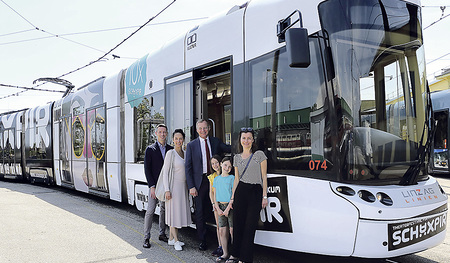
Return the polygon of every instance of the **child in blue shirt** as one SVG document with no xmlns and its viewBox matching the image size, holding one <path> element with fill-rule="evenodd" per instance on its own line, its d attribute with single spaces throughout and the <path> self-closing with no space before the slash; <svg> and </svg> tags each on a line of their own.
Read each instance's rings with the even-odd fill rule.
<svg viewBox="0 0 450 263">
<path fill-rule="evenodd" d="M 233 228 L 232 217 L 233 213 L 232 213 L 230 201 L 234 182 L 234 176 L 229 174 L 232 169 L 232 164 L 230 158 L 227 157 L 223 158 L 221 163 L 222 173 L 221 175 L 214 178 L 212 191 L 213 191 L 214 202 L 215 208 L 219 215 L 219 233 L 222 247 L 223 251 L 223 255 L 215 260 L 219 262 L 226 260 L 229 256 L 228 245 L 228 233 L 230 233 L 232 238 L 232 226 Z"/>
</svg>

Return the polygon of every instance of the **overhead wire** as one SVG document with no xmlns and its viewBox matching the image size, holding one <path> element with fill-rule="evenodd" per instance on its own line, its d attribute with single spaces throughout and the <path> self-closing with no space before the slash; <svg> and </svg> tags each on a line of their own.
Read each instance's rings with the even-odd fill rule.
<svg viewBox="0 0 450 263">
<path fill-rule="evenodd" d="M 446 15 L 444 15 L 445 9 L 450 6 L 422 6 L 422 8 L 428 8 L 426 7 L 435 8 L 440 8 L 442 12 L 440 18 L 424 28 L 423 30 L 425 30 L 429 28 L 437 23 L 450 16 L 450 14 Z M 450 52 L 428 62 L 426 62 L 426 65 L 428 65 L 432 63 L 442 59 L 447 56 L 450 55 Z M 436 73 L 441 71 L 435 71 L 435 72 L 427 74 L 427 77 L 432 75 L 436 76 Z M 447 68 L 449 67 L 444 67 L 444 69 Z"/>
<path fill-rule="evenodd" d="M 438 20 L 435 21 L 423 29 L 424 30 L 425 30 L 439 22 L 446 18 L 450 16 L 450 14 L 446 15 L 442 17 Z"/>
<path fill-rule="evenodd" d="M 129 39 L 139 31 L 146 26 L 157 17 L 171 6 L 177 0 L 173 0 L 172 2 L 165 7 L 154 16 L 150 18 L 147 22 L 142 25 L 136 30 L 114 47 L 96 60 L 90 62 L 83 66 L 59 76 L 57 78 L 63 77 L 73 73 L 85 68 L 105 59 L 106 56 L 110 54 L 115 58 L 120 58 L 120 56 L 115 55 L 111 53 Z M 20 94 L 30 90 L 34 90 L 45 91 L 41 89 L 35 89 L 38 87 L 46 83 L 41 83 L 31 88 L 16 86 L 4 84 L 0 84 L 0 86 L 7 86 L 15 88 L 24 88 L 24 90 L 19 92 L 2 97 L 0 97 L 0 100 L 6 98 L 14 96 L 18 96 Z M 35 29 L 54 36 L 59 36 L 48 32 L 37 27 L 23 16 L 2 0 L 0 0 L 3 3 L 7 6 L 23 19 L 29 24 L 35 28 Z M 78 44 L 89 47 L 89 46 L 73 41 Z M 72 41 L 67 39 L 65 40 Z"/>
<path fill-rule="evenodd" d="M 89 63 L 83 66 L 69 72 L 61 75 L 57 77 L 59 78 L 63 77 L 78 71 L 94 64 L 100 61 L 108 55 L 113 51 L 120 46 L 134 35 L 148 24 L 162 13 L 167 9 L 174 3 L 177 1 L 175 0 L 174 0 L 164 8 L 154 16 L 132 33 L 113 48 L 102 56 L 97 59 L 97 60 L 89 62 Z"/>
<path fill-rule="evenodd" d="M 107 29 L 103 29 L 87 31 L 69 33 L 57 34 L 52 34 L 49 36 L 32 38 L 0 43 L 0 47 L 2 45 L 18 44 L 19 43 L 34 41 L 56 37 L 63 38 L 61 37 L 69 36 L 87 34 L 106 32 L 112 31 L 123 30 L 141 27 L 139 26 L 127 26 L 125 27 L 120 27 Z M 164 25 L 168 24 L 186 22 L 198 20 L 203 20 L 209 17 L 198 17 L 200 18 L 195 18 L 178 20 L 162 22 L 149 25 L 145 26 L 151 26 Z M 34 31 L 36 29 L 31 29 L 0 35 L 0 37 L 14 34 L 25 33 L 30 31 Z M 97 49 L 86 45 L 81 43 L 75 42 L 69 39 L 64 40 L 71 41 L 82 46 L 86 46 L 92 49 Z M 128 58 L 122 56 L 120 58 Z M 105 50 L 100 52 L 105 53 Z M 132 59 L 138 59 L 136 58 L 129 58 Z"/>
<path fill-rule="evenodd" d="M 26 29 L 28 30 L 24 30 L 13 32 L 0 35 L 0 37 L 2 37 L 12 35 L 24 33 L 36 30 L 34 29 Z"/>
<path fill-rule="evenodd" d="M 31 22 L 23 16 L 13 8 L 4 1 L 2 0 L 0 0 L 0 1 L 8 7 L 19 16 L 29 24 L 36 29 L 39 30 L 39 28 L 37 27 Z"/>
<path fill-rule="evenodd" d="M 64 93 L 65 91 L 58 90 L 42 89 L 37 89 L 33 87 L 27 87 L 19 86 L 4 84 L 0 84 L 1 87 L 16 88 L 28 90 L 42 91 L 49 92 L 53 92 Z"/>
<path fill-rule="evenodd" d="M 439 60 L 449 55 L 450 55 L 450 52 L 437 58 L 432 60 L 432 61 L 426 63 L 427 65 Z"/>
</svg>

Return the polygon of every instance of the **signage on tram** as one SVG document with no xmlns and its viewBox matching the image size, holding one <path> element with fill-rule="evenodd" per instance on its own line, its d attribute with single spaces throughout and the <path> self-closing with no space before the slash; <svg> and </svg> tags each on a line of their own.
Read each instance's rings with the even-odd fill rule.
<svg viewBox="0 0 450 263">
<path fill-rule="evenodd" d="M 268 204 L 266 208 L 261 210 L 260 216 L 260 220 L 258 224 L 258 230 L 274 231 L 279 232 L 285 232 L 292 233 L 292 228 L 291 217 L 289 209 L 287 186 L 287 181 L 286 177 L 273 177 L 268 179 Z"/>
<path fill-rule="evenodd" d="M 129 102 L 132 107 L 135 107 L 139 105 L 145 92 L 145 88 L 147 81 L 147 62 L 146 62 L 148 54 L 131 65 L 127 70 L 125 78 L 125 91 Z"/>
<path fill-rule="evenodd" d="M 446 229 L 446 221 L 447 223 L 446 213 L 443 213 L 436 216 L 418 219 L 400 223 L 392 224 L 388 224 L 388 231 L 389 239 L 388 250 L 390 251 L 402 248 L 422 241 L 426 239 L 436 235 Z"/>
</svg>

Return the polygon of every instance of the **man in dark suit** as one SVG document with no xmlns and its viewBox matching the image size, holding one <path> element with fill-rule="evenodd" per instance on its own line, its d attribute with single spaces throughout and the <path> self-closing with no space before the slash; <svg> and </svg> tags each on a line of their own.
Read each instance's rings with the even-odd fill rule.
<svg viewBox="0 0 450 263">
<path fill-rule="evenodd" d="M 206 236 L 206 227 L 205 220 L 208 211 L 212 209 L 209 198 L 209 181 L 207 177 L 211 172 L 211 166 L 209 161 L 212 156 L 216 154 L 221 155 L 226 152 L 231 152 L 231 146 L 225 144 L 218 138 L 208 136 L 210 128 L 209 123 L 203 119 L 196 122 L 196 129 L 199 137 L 188 143 L 186 151 L 185 166 L 187 183 L 190 195 L 194 196 L 195 208 L 195 217 L 197 232 L 200 242 L 199 249 L 203 251 L 207 249 Z"/>
<path fill-rule="evenodd" d="M 167 127 L 163 124 L 159 124 L 156 129 L 155 133 L 158 141 L 146 148 L 144 160 L 144 168 L 147 181 L 149 188 L 149 194 L 147 210 L 145 214 L 144 223 L 144 241 L 143 248 L 151 248 L 150 242 L 149 242 L 153 216 L 157 203 L 160 202 L 159 231 L 159 240 L 166 242 L 168 241 L 165 231 L 166 227 L 165 222 L 165 202 L 160 201 L 156 198 L 155 189 L 158 178 L 163 165 L 166 152 L 174 148 L 171 146 L 166 144 L 166 140 L 168 132 Z"/>
</svg>

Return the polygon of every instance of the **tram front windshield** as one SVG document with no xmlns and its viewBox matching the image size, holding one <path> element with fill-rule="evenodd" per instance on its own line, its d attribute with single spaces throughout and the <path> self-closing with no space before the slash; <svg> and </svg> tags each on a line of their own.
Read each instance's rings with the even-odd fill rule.
<svg viewBox="0 0 450 263">
<path fill-rule="evenodd" d="M 323 30 L 329 38 L 335 71 L 334 92 L 334 99 L 339 117 L 339 157 L 342 161 L 341 176 L 342 181 L 381 184 L 401 180 L 409 168 L 418 164 L 419 144 L 426 142 L 427 134 L 421 138 L 424 132 L 426 99 L 425 86 L 425 63 L 422 42 L 420 7 L 398 0 L 361 1 L 330 0 L 321 4 L 319 8 Z M 420 171 L 418 179 L 426 178 L 425 172 Z"/>
</svg>

